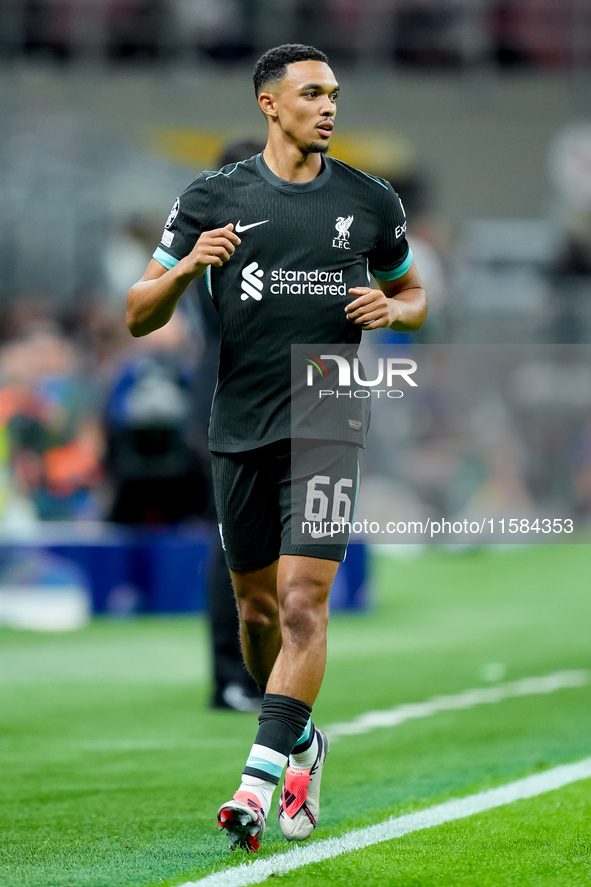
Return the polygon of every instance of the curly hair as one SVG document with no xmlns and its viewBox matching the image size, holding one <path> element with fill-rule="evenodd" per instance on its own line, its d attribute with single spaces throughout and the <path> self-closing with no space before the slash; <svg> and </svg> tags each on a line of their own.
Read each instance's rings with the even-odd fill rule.
<svg viewBox="0 0 591 887">
<path fill-rule="evenodd" d="M 257 98 L 264 86 L 279 83 L 286 75 L 286 66 L 294 62 L 313 60 L 328 63 L 328 58 L 324 53 L 314 47 L 301 44 L 286 44 L 267 50 L 256 64 L 253 75 L 254 88 Z"/>
</svg>

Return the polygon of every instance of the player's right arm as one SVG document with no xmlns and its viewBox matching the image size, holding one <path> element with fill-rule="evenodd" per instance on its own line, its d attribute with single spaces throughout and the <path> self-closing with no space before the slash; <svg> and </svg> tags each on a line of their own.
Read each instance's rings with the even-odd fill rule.
<svg viewBox="0 0 591 887">
<path fill-rule="evenodd" d="M 171 268 L 167 269 L 155 259 L 151 259 L 142 278 L 131 287 L 127 296 L 126 323 L 133 337 L 141 337 L 165 325 L 170 319 L 179 300 L 193 279 L 202 275 L 209 265 L 220 267 L 231 258 L 241 239 L 233 232 L 233 224 L 229 224 L 225 227 L 203 232 L 188 255 L 181 259 Z"/>
</svg>

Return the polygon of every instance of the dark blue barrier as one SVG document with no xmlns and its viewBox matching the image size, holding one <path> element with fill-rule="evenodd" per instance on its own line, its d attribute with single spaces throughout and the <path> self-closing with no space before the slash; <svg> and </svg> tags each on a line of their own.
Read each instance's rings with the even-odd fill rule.
<svg viewBox="0 0 591 887">
<path fill-rule="evenodd" d="M 106 524 L 52 524 L 41 526 L 34 539 L 0 542 L 0 584 L 3 570 L 19 574 L 24 582 L 27 575 L 35 576 L 35 584 L 42 583 L 49 570 L 48 558 L 55 557 L 61 564 L 75 564 L 91 593 L 93 612 L 98 613 L 129 614 L 134 612 L 187 613 L 206 610 L 207 578 L 212 547 L 218 542 L 209 526 L 194 526 L 162 530 L 137 530 Z M 331 608 L 335 610 L 365 607 L 366 549 L 361 543 L 349 546 L 346 561 L 339 567 L 331 595 Z"/>
<path fill-rule="evenodd" d="M 363 544 L 349 544 L 345 561 L 341 563 L 334 580 L 331 592 L 330 605 L 332 610 L 349 609 L 363 609 L 367 604 L 367 547 Z"/>
</svg>

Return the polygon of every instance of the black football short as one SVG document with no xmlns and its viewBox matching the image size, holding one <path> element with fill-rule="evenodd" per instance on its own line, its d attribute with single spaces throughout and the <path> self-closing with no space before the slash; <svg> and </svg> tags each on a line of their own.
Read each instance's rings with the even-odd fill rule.
<svg viewBox="0 0 591 887">
<path fill-rule="evenodd" d="M 300 555 L 338 561 L 344 560 L 359 486 L 359 462 L 362 450 L 354 444 L 311 440 L 283 440 L 255 449 L 237 453 L 211 453 L 213 483 L 220 533 L 229 569 L 240 572 L 256 570 L 271 564 L 281 555 Z"/>
</svg>

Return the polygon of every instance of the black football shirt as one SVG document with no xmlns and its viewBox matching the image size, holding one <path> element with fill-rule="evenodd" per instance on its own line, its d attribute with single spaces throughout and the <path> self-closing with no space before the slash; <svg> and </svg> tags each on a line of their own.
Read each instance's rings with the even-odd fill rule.
<svg viewBox="0 0 591 887">
<path fill-rule="evenodd" d="M 220 362 L 209 430 L 210 450 L 236 453 L 290 437 L 291 345 L 296 343 L 357 345 L 361 340 L 361 328 L 346 319 L 344 307 L 352 301 L 349 288 L 369 285 L 369 272 L 382 281 L 396 279 L 409 270 L 413 258 L 405 237 L 406 225 L 402 203 L 389 183 L 332 158 L 323 157 L 323 171 L 308 183 L 291 183 L 274 176 L 260 155 L 214 172 L 201 172 L 174 204 L 154 258 L 168 270 L 191 251 L 202 232 L 232 224 L 241 241 L 231 259 L 221 267 L 209 267 L 206 282 L 220 318 Z M 309 426 L 301 435 L 362 443 L 368 419 L 366 401 L 355 405 L 361 411 L 362 435 L 357 420 L 351 422 L 346 409 L 340 419 L 330 418 L 330 429 Z"/>
</svg>

